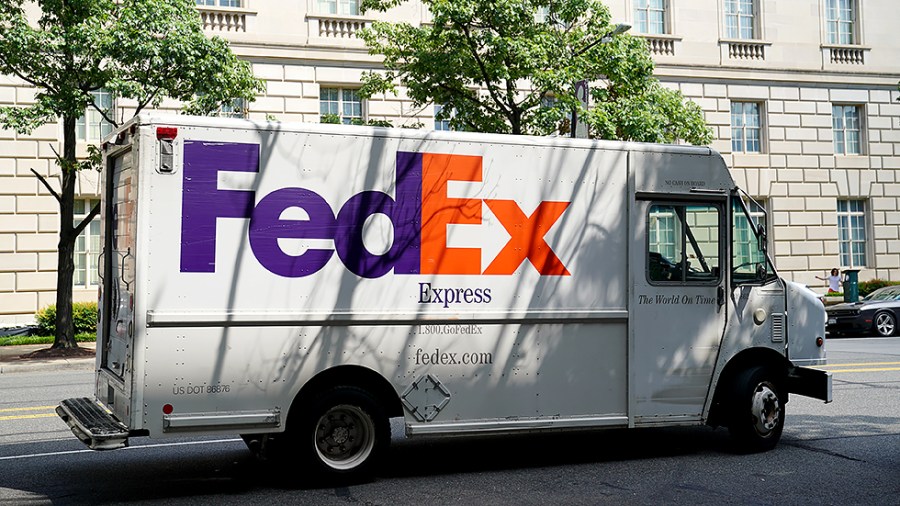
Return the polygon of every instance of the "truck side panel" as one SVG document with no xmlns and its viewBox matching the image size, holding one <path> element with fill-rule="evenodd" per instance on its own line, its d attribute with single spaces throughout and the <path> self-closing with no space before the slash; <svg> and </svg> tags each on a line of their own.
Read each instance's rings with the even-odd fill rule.
<svg viewBox="0 0 900 506">
<path fill-rule="evenodd" d="M 264 430 L 280 430 L 295 394 L 314 375 L 337 365 L 359 365 L 388 378 L 405 404 L 408 421 L 415 424 L 497 419 L 590 416 L 626 420 L 627 239 L 626 228 L 627 157 L 626 152 L 541 146 L 293 132 L 254 132 L 182 127 L 175 142 L 176 174 L 152 174 L 150 185 L 154 232 L 149 248 L 145 377 L 145 425 L 150 431 L 231 430 L 242 423 Z M 232 413 L 200 422 L 198 413 Z M 416 397 L 427 386 L 435 392 L 433 398 Z M 175 409 L 163 422 L 165 405 Z"/>
</svg>

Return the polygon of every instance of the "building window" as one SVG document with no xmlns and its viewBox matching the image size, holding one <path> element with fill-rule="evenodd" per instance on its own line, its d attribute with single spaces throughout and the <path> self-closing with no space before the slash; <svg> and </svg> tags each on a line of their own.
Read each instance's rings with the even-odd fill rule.
<svg viewBox="0 0 900 506">
<path fill-rule="evenodd" d="M 318 0 L 318 12 L 321 14 L 356 15 L 360 15 L 359 8 L 359 0 Z"/>
<path fill-rule="evenodd" d="M 450 121 L 453 114 L 452 110 L 450 110 L 448 115 L 441 119 L 439 119 L 440 113 L 444 110 L 444 106 L 439 104 L 435 104 L 434 107 L 435 125 L 434 129 L 441 131 L 448 131 L 453 130 L 450 125 Z"/>
<path fill-rule="evenodd" d="M 213 116 L 231 118 L 246 118 L 246 109 L 244 100 L 241 98 L 237 98 L 228 103 L 221 105 L 218 110 L 211 114 Z"/>
<path fill-rule="evenodd" d="M 322 117 L 322 122 L 329 123 L 334 123 L 336 122 L 345 124 L 358 123 L 362 122 L 362 102 L 359 96 L 358 90 L 353 89 L 331 88 L 321 88 L 320 93 L 320 113 Z"/>
<path fill-rule="evenodd" d="M 865 200 L 837 200 L 837 214 L 839 238 L 839 246 L 842 266 L 848 268 L 866 267 L 866 231 Z"/>
<path fill-rule="evenodd" d="M 858 43 L 856 35 L 856 0 L 826 0 L 826 18 L 827 36 L 829 44 L 840 44 L 849 45 Z"/>
<path fill-rule="evenodd" d="M 241 0 L 196 0 L 196 4 L 199 6 L 226 7 L 238 8 L 241 7 Z"/>
<path fill-rule="evenodd" d="M 672 209 L 664 207 L 654 206 L 650 213 L 649 240 L 649 249 L 651 252 L 660 253 L 663 258 L 675 258 L 676 249 L 675 220 L 675 215 Z"/>
<path fill-rule="evenodd" d="M 638 33 L 647 34 L 663 34 L 667 33 L 667 0 L 635 0 L 634 7 L 635 28 Z"/>
<path fill-rule="evenodd" d="M 100 252 L 100 219 L 96 216 L 78 237 L 75 243 L 74 263 L 75 267 L 73 281 L 74 287 L 85 288 L 98 285 L 98 256 Z M 99 199 L 75 199 L 74 204 L 74 212 L 73 225 L 77 226 L 90 213 L 94 206 L 99 203 Z"/>
<path fill-rule="evenodd" d="M 755 6 L 756 0 L 725 0 L 726 34 L 728 38 L 736 39 L 751 40 L 759 38 L 756 33 L 756 15 Z"/>
<path fill-rule="evenodd" d="M 834 149 L 835 154 L 861 154 L 861 135 L 860 106 L 854 105 L 833 105 L 833 127 Z"/>
<path fill-rule="evenodd" d="M 101 89 L 90 92 L 97 107 L 89 106 L 85 111 L 85 115 L 79 118 L 76 123 L 76 138 L 80 141 L 100 141 L 113 131 L 113 124 L 107 121 L 97 109 L 102 109 L 108 118 L 113 116 L 113 98 L 111 92 L 104 89 Z"/>
<path fill-rule="evenodd" d="M 762 152 L 761 131 L 761 104 L 752 102 L 732 102 L 731 109 L 732 151 L 735 152 L 758 153 Z"/>
</svg>

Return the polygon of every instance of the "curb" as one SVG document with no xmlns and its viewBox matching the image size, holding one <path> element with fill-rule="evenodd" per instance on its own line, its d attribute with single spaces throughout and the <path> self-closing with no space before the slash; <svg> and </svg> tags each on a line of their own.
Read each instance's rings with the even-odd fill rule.
<svg viewBox="0 0 900 506">
<path fill-rule="evenodd" d="M 39 345 L 5 346 L 0 348 L 0 374 L 57 371 L 63 370 L 82 371 L 91 371 L 95 369 L 96 357 L 46 359 L 21 359 L 20 356 L 40 349 L 48 348 L 49 344 Z M 95 349 L 95 343 L 80 343 L 79 346 L 90 349 Z"/>
<path fill-rule="evenodd" d="M 95 367 L 95 359 L 88 358 L 82 359 L 37 360 L 24 363 L 0 363 L 0 374 L 8 374 L 28 372 L 41 372 L 65 370 L 73 370 L 92 371 Z"/>
</svg>

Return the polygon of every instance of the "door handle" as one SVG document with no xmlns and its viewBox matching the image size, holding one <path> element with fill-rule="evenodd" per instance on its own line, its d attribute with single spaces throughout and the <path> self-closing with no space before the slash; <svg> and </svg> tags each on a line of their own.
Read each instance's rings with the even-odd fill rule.
<svg viewBox="0 0 900 506">
<path fill-rule="evenodd" d="M 725 291 L 724 287 L 720 285 L 720 286 L 717 287 L 717 303 L 720 309 L 725 303 Z"/>
</svg>

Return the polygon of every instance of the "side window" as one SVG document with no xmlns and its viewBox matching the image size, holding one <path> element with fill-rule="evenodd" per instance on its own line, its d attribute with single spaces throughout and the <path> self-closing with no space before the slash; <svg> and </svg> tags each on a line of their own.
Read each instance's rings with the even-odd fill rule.
<svg viewBox="0 0 900 506">
<path fill-rule="evenodd" d="M 717 283 L 720 277 L 720 208 L 711 204 L 657 204 L 651 206 L 647 217 L 647 240 L 648 256 L 647 275 L 651 282 L 663 284 L 673 283 L 690 284 L 704 284 Z"/>
<path fill-rule="evenodd" d="M 766 215 L 763 209 L 755 207 L 756 202 L 749 202 L 747 212 L 736 197 L 733 201 L 732 244 L 732 278 L 735 283 L 762 282 L 770 278 L 765 250 Z M 761 231 L 763 235 L 758 235 L 757 231 Z"/>
</svg>

